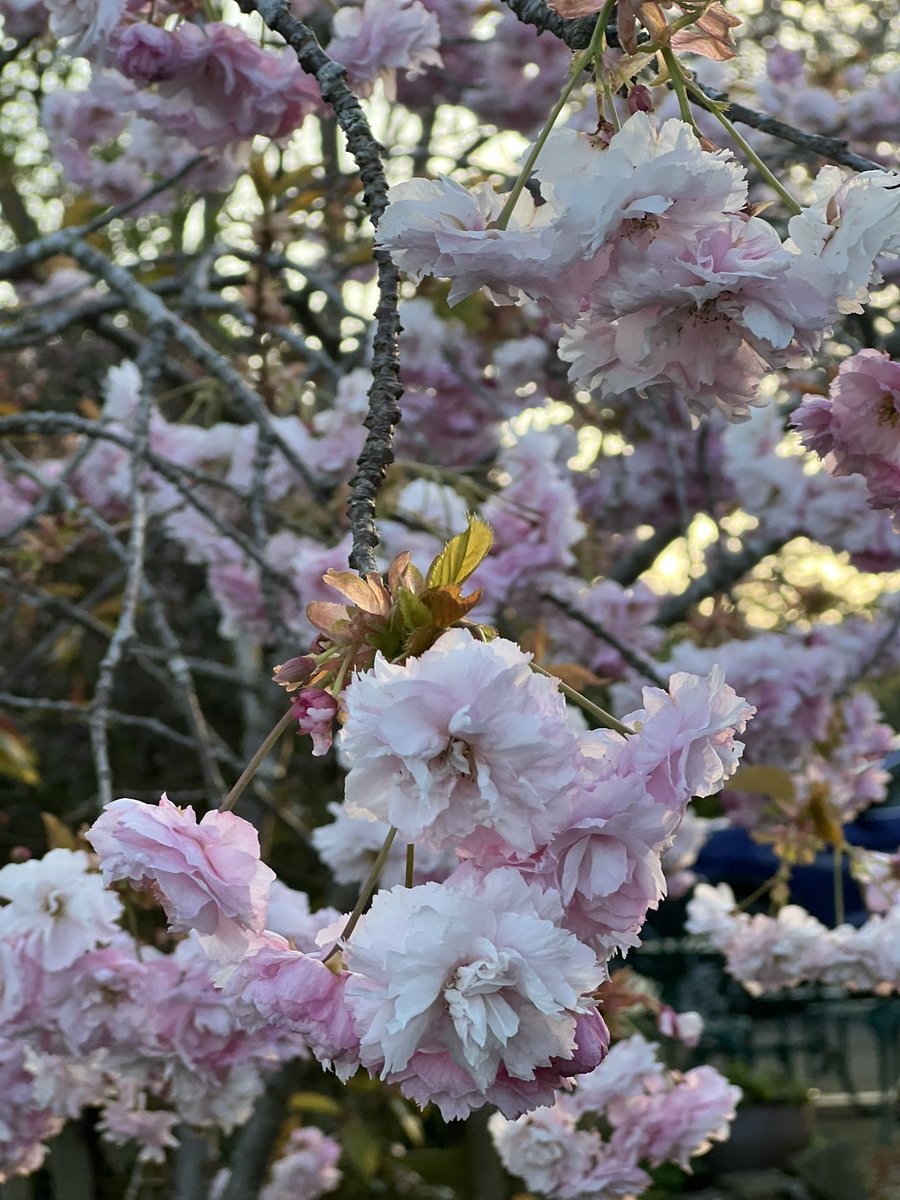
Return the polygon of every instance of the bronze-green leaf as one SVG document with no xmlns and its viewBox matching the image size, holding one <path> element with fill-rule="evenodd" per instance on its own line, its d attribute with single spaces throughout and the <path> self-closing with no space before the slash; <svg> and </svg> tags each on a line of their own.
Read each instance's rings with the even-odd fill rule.
<svg viewBox="0 0 900 1200">
<path fill-rule="evenodd" d="M 466 531 L 452 538 L 430 566 L 427 575 L 427 585 L 435 588 L 450 584 L 460 584 L 472 574 L 488 554 L 493 544 L 493 533 L 490 526 L 480 518 L 470 514 Z"/>
</svg>

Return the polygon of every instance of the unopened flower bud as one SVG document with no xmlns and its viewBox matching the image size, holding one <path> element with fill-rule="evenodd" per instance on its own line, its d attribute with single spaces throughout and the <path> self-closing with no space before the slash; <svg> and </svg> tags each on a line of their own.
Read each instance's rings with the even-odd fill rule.
<svg viewBox="0 0 900 1200">
<path fill-rule="evenodd" d="M 332 744 L 333 736 L 332 729 L 333 721 L 338 709 L 337 699 L 329 693 L 319 688 L 304 688 L 292 700 L 292 712 L 299 724 L 299 733 L 308 733 L 313 741 L 313 756 L 321 756 L 327 753 Z"/>
<path fill-rule="evenodd" d="M 638 112 L 654 112 L 654 106 L 652 94 L 647 86 L 642 84 L 636 84 L 628 94 L 627 101 L 627 110 L 631 116 Z"/>
<path fill-rule="evenodd" d="M 283 664 L 279 664 L 274 668 L 273 681 L 291 691 L 307 682 L 316 670 L 317 666 L 315 659 L 308 655 L 291 658 Z"/>
</svg>

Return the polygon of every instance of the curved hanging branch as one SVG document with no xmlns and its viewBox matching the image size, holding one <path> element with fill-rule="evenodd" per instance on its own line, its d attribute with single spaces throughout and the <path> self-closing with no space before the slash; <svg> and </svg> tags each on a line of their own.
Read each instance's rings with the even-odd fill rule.
<svg viewBox="0 0 900 1200">
<path fill-rule="evenodd" d="M 351 486 L 351 496 L 348 504 L 352 537 L 351 566 L 363 576 L 377 570 L 374 553 L 380 539 L 375 522 L 375 501 L 393 457 L 393 431 L 401 416 L 399 401 L 403 389 L 399 379 L 399 272 L 387 251 L 378 249 L 373 252 L 378 271 L 379 302 L 376 309 L 372 369 L 373 380 L 368 393 L 369 411 L 365 423 L 368 433 Z M 323 99 L 330 105 L 361 173 L 364 203 L 375 226 L 387 205 L 387 183 L 382 164 L 382 148 L 375 138 L 359 101 L 345 81 L 345 69 L 328 56 L 309 27 L 291 15 L 287 0 L 240 0 L 243 11 L 258 13 L 267 27 L 280 35 L 296 54 L 301 67 L 317 80 Z"/>
</svg>

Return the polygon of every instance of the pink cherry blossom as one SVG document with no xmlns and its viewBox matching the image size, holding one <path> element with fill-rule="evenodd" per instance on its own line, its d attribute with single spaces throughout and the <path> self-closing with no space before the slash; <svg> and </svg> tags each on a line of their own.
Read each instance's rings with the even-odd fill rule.
<svg viewBox="0 0 900 1200">
<path fill-rule="evenodd" d="M 790 219 L 788 249 L 795 253 L 790 275 L 808 282 L 819 292 L 828 312 L 835 318 L 839 313 L 861 312 L 869 293 L 869 285 L 880 280 L 875 264 L 878 257 L 883 254 L 900 255 L 900 178 L 894 172 L 866 171 L 846 179 L 837 167 L 825 166 L 814 181 L 814 203 Z"/>
<path fill-rule="evenodd" d="M 300 1035 L 321 1064 L 334 1072 L 345 1082 L 359 1066 L 359 1039 L 346 1003 L 347 974 L 333 972 L 316 956 L 290 949 L 287 940 L 268 934 L 245 958 L 224 968 L 216 980 L 232 1005 L 238 1005 L 240 1021 L 252 1031 L 270 1024 Z"/>
<path fill-rule="evenodd" d="M 430 67 L 442 66 L 440 50 L 441 31 L 437 18 L 418 0 L 363 0 L 361 7 L 350 5 L 340 7 L 333 17 L 333 37 L 329 45 L 329 55 L 346 67 L 350 85 L 357 94 L 364 97 L 370 95 L 374 84 L 380 78 L 384 80 L 387 97 L 394 100 L 396 94 L 395 73 L 401 69 L 414 78 Z"/>
<path fill-rule="evenodd" d="M 273 1165 L 270 1180 L 259 1194 L 259 1200 L 313 1200 L 335 1190 L 340 1183 L 342 1176 L 336 1165 L 341 1155 L 341 1145 L 313 1125 L 292 1130 L 281 1153 Z"/>
<path fill-rule="evenodd" d="M 570 807 L 569 788 L 575 773 L 576 743 L 565 714 L 566 704 L 553 681 L 531 673 L 528 657 L 513 643 L 499 638 L 487 643 L 474 640 L 465 630 L 449 630 L 426 654 L 395 665 L 378 656 L 371 672 L 355 675 L 343 694 L 347 717 L 339 741 L 349 767 L 344 801 L 349 815 L 389 821 L 408 843 L 421 839 L 434 850 L 450 848 L 480 826 L 494 830 L 512 846 L 530 852 L 566 823 Z"/>
<path fill-rule="evenodd" d="M 666 889 L 660 863 L 660 853 L 674 826 L 674 820 L 648 793 L 639 775 L 619 778 L 593 770 L 588 734 L 583 741 L 584 765 L 571 824 L 551 840 L 541 861 L 543 881 L 558 890 L 565 909 L 564 924 L 605 958 L 639 944 L 638 933 L 650 908 L 656 908 Z"/>
<path fill-rule="evenodd" d="M 726 684 L 722 667 L 714 666 L 706 677 L 679 672 L 670 676 L 668 693 L 656 688 L 643 688 L 643 708 L 625 716 L 624 723 L 636 727 L 637 733 L 626 740 L 625 761 L 646 778 L 648 790 L 657 802 L 669 808 L 682 808 L 692 796 L 707 796 L 716 793 L 737 768 L 744 746 L 734 736 L 743 732 L 756 709 Z"/>
<path fill-rule="evenodd" d="M 275 874 L 259 860 L 258 834 L 251 824 L 229 812 L 209 811 L 198 824 L 193 808 L 180 809 L 163 796 L 158 807 L 127 798 L 109 803 L 86 835 L 99 856 L 105 882 L 123 879 L 138 887 L 150 887 L 161 901 L 173 931 L 195 930 L 205 938 L 211 950 L 226 955 L 242 951 L 249 934 L 261 933 L 264 929 L 269 889 Z"/>
<path fill-rule="evenodd" d="M 30 1174 L 39 1168 L 45 1156 L 47 1148 L 43 1143 L 56 1135 L 64 1123 L 40 1104 L 35 1094 L 34 1076 L 27 1066 L 25 1047 L 19 1043 L 0 1036 L 0 1091 L 5 1099 L 0 1117 L 0 1184 L 15 1176 Z"/>
<path fill-rule="evenodd" d="M 8 902 L 0 910 L 0 938 L 21 939 L 21 946 L 28 956 L 48 970 L 54 971 L 71 966 L 80 956 L 97 946 L 114 940 L 122 934 L 118 922 L 123 910 L 118 897 L 106 890 L 99 875 L 90 870 L 90 860 L 85 851 L 50 850 L 43 858 L 4 866 L 0 871 L 0 896 Z"/>
<path fill-rule="evenodd" d="M 575 1054 L 577 1017 L 592 1008 L 588 996 L 603 975 L 592 952 L 556 924 L 562 912 L 554 895 L 529 886 L 514 870 L 495 870 L 482 877 L 466 867 L 445 883 L 379 893 L 344 954 L 350 974 L 345 996 L 360 1035 L 360 1058 L 371 1073 L 399 1082 L 402 1090 L 420 1100 L 414 1080 L 435 1067 L 446 1072 L 447 1112 L 462 1116 L 457 1101 L 474 1108 L 493 1095 L 500 1108 L 513 1116 L 534 1104 L 517 1105 L 514 1095 L 505 1096 L 501 1068 L 511 1081 L 535 1081 L 536 1071 Z M 441 1107 L 441 1095 L 431 1096 Z"/>
<path fill-rule="evenodd" d="M 860 474 L 865 478 L 873 507 L 900 511 L 900 364 L 893 362 L 888 355 L 872 349 L 863 349 L 844 361 L 830 387 L 828 398 L 806 395 L 799 409 L 793 414 L 792 423 L 800 433 L 805 445 L 824 459 L 826 468 L 832 475 Z"/>
</svg>

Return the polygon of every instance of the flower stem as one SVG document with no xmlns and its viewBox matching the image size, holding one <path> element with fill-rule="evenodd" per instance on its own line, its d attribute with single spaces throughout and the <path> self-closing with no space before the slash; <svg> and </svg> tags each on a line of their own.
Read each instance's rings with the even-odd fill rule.
<svg viewBox="0 0 900 1200">
<path fill-rule="evenodd" d="M 265 759 L 275 744 L 294 718 L 291 709 L 288 709 L 257 750 L 244 770 L 228 794 L 219 807 L 219 811 L 231 811 L 256 774 Z"/>
<path fill-rule="evenodd" d="M 834 894 L 835 926 L 841 926 L 845 920 L 845 905 L 843 871 L 843 846 L 836 842 L 833 846 L 833 882 Z"/>
<path fill-rule="evenodd" d="M 792 214 L 796 215 L 801 212 L 801 204 L 792 196 L 715 102 L 711 102 L 691 80 L 685 79 L 685 85 L 688 91 L 696 97 L 704 108 L 723 126 L 745 155 L 753 164 L 766 181 L 779 196 Z"/>
<path fill-rule="evenodd" d="M 415 845 L 411 843 L 406 846 L 406 862 L 405 885 L 408 888 L 413 888 L 414 882 Z"/>
<path fill-rule="evenodd" d="M 590 45 L 574 57 L 568 79 L 556 103 L 551 111 L 508 196 L 496 224 L 496 229 L 505 230 L 508 225 L 519 198 L 529 178 L 540 153 L 570 95 L 577 85 L 584 70 L 601 49 L 607 23 L 617 0 L 607 0 L 596 24 Z"/>
<path fill-rule="evenodd" d="M 326 962 L 340 950 L 341 943 L 347 941 L 356 927 L 371 896 L 377 886 L 380 875 L 397 833 L 397 828 L 392 826 L 389 831 L 375 860 L 371 871 L 364 885 L 356 904 L 347 921 L 336 944 L 323 961 Z"/>
<path fill-rule="evenodd" d="M 662 48 L 660 52 L 667 68 L 672 86 L 676 94 L 682 121 L 691 126 L 699 137 L 700 135 L 696 125 L 687 92 L 686 85 L 686 79 L 677 58 L 669 48 Z"/>
<path fill-rule="evenodd" d="M 592 715 L 605 726 L 624 735 L 633 735 L 636 731 L 620 722 L 612 715 L 552 674 L 532 661 L 530 665 L 534 671 L 554 680 L 563 694 Z"/>
</svg>

